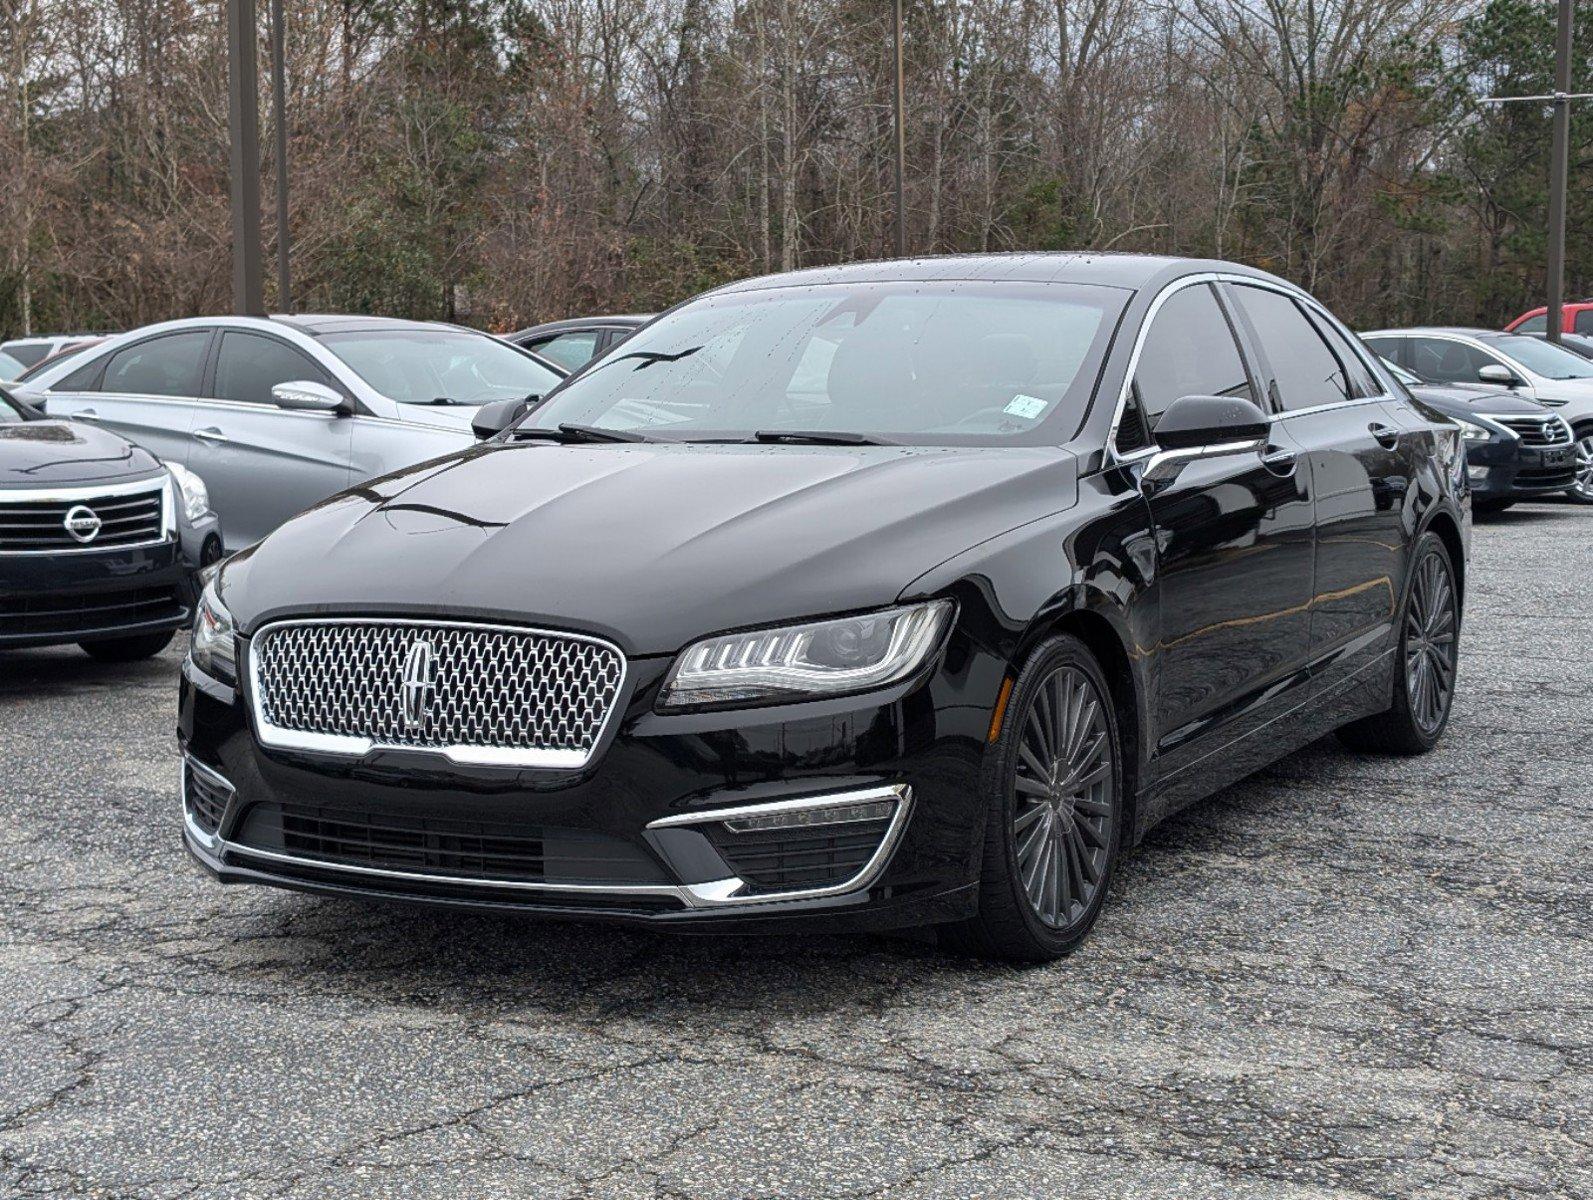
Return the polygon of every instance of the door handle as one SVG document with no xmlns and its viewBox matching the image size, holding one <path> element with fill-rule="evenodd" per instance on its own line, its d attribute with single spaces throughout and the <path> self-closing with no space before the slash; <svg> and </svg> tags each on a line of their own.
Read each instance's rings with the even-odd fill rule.
<svg viewBox="0 0 1593 1200">
<path fill-rule="evenodd" d="M 213 426 L 195 431 L 193 436 L 206 442 L 223 443 L 230 440 L 218 429 Z"/>
<path fill-rule="evenodd" d="M 1399 431 L 1393 428 L 1374 421 L 1367 427 L 1377 443 L 1387 449 L 1393 449 L 1398 445 L 1399 437 Z"/>
<path fill-rule="evenodd" d="M 92 408 L 86 408 L 67 415 L 73 419 L 81 419 L 91 421 L 96 421 L 100 419 L 96 411 Z"/>
<path fill-rule="evenodd" d="M 1293 474 L 1297 466 L 1297 452 L 1292 449 L 1269 444 L 1263 451 L 1261 457 L 1262 465 L 1273 474 L 1283 477 Z"/>
</svg>

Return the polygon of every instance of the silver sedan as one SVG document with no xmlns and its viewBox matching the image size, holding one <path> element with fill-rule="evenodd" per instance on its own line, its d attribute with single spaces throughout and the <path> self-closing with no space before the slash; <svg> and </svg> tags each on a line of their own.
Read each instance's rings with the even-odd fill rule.
<svg viewBox="0 0 1593 1200">
<path fill-rule="evenodd" d="M 471 418 L 484 403 L 541 396 L 563 379 L 564 369 L 487 334 L 451 325 L 355 316 L 198 317 L 154 325 L 123 334 L 31 378 L 18 392 L 54 415 L 95 422 L 141 445 L 162 460 L 189 468 L 206 482 L 229 552 L 257 541 L 291 516 L 354 483 L 463 448 L 472 442 Z"/>
</svg>

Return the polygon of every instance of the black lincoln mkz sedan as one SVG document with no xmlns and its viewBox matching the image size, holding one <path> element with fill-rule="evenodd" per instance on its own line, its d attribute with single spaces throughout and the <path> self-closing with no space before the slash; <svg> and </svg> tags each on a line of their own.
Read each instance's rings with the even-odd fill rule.
<svg viewBox="0 0 1593 1200">
<path fill-rule="evenodd" d="M 1158 819 L 1333 729 L 1361 748 L 1417 754 L 1441 737 L 1453 693 L 1470 518 L 1459 429 L 1392 386 L 1382 367 L 1314 300 L 1273 276 L 1224 263 L 1109 255 L 1037 255 L 894 262 L 798 272 L 731 285 L 679 306 L 530 410 L 506 402 L 477 416 L 484 444 L 342 492 L 228 562 L 202 600 L 180 696 L 186 844 L 221 880 L 706 930 L 935 925 L 960 949 L 1020 960 L 1047 960 L 1074 948 L 1097 918 L 1118 858 Z"/>
<path fill-rule="evenodd" d="M 156 655 L 193 616 L 198 568 L 221 557 L 221 538 L 201 480 L 178 465 L 168 466 L 115 434 L 83 423 L 51 420 L 0 389 L 0 650 L 75 643 L 99 662 L 128 662 Z"/>
</svg>

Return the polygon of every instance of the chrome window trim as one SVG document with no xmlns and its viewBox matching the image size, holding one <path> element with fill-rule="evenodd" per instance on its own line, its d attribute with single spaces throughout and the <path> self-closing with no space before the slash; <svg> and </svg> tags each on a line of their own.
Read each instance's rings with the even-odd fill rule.
<svg viewBox="0 0 1593 1200">
<path fill-rule="evenodd" d="M 247 637 L 249 712 L 256 739 L 264 746 L 356 759 L 374 751 L 394 751 L 439 757 L 456 765 L 577 770 L 589 764 L 604 746 L 611 725 L 628 702 L 626 688 L 630 675 L 630 661 L 618 645 L 595 635 L 507 623 L 365 616 L 328 618 L 299 618 L 267 622 Z M 427 747 L 380 742 L 360 736 L 321 734 L 285 729 L 268 722 L 261 711 L 256 640 L 270 631 L 289 627 L 373 624 L 409 627 L 462 629 L 536 636 L 585 642 L 612 652 L 620 661 L 620 676 L 616 686 L 614 700 L 594 734 L 591 750 L 530 750 L 462 745 Z"/>
<path fill-rule="evenodd" d="M 1267 414 L 1272 422 L 1364 404 L 1395 402 L 1401 398 L 1388 386 L 1389 378 L 1379 362 L 1359 343 L 1359 338 L 1307 293 L 1287 283 L 1230 272 L 1202 272 L 1180 277 L 1170 282 L 1153 299 L 1137 331 L 1107 437 L 1105 466 L 1109 469 L 1142 461 L 1163 452 L 1152 436 L 1152 445 L 1124 454 L 1118 452 L 1116 445 L 1119 428 L 1131 399 L 1134 376 L 1150 327 L 1161 308 L 1172 295 L 1186 287 L 1202 284 L 1241 284 L 1273 291 L 1305 304 L 1315 313 L 1323 317 L 1345 337 L 1352 350 L 1374 379 L 1383 385 L 1385 390 L 1377 395 Z"/>
<path fill-rule="evenodd" d="M 684 885 L 684 890 L 691 896 L 694 908 L 746 907 L 837 896 L 867 889 L 883 870 L 902 835 L 913 804 L 912 788 L 906 784 L 889 784 L 876 787 L 789 800 L 696 811 L 658 819 L 645 826 L 649 830 L 719 823 L 727 819 L 893 799 L 897 806 L 875 852 L 855 875 L 839 883 L 817 888 L 797 889 L 746 896 L 738 895 L 746 883 L 735 877 L 708 883 Z"/>
<path fill-rule="evenodd" d="M 112 553 L 161 546 L 174 541 L 177 533 L 175 484 L 171 473 L 162 468 L 159 472 L 134 481 L 103 485 L 73 485 L 69 487 L 53 487 L 0 489 L 0 503 L 71 503 L 96 499 L 158 492 L 161 499 L 160 537 L 140 542 L 111 545 L 74 545 L 35 550 L 0 550 L 0 557 L 37 557 L 68 554 Z"/>
</svg>

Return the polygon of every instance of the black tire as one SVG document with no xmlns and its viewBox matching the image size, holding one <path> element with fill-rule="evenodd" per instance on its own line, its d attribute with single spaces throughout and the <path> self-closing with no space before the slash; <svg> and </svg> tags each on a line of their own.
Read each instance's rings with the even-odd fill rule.
<svg viewBox="0 0 1593 1200">
<path fill-rule="evenodd" d="M 173 640 L 176 631 L 165 632 L 84 642 L 79 644 L 81 649 L 97 662 L 112 664 L 122 664 L 145 660 L 161 653 Z"/>
<path fill-rule="evenodd" d="M 1428 531 L 1419 540 L 1400 617 L 1392 704 L 1386 711 L 1354 722 L 1337 730 L 1341 742 L 1357 751 L 1410 756 L 1427 753 L 1439 742 L 1450 716 L 1458 666 L 1461 607 L 1453 563 L 1447 546 L 1437 534 Z M 1447 596 L 1420 599 L 1433 576 L 1436 571 L 1447 587 Z M 1421 614 L 1424 603 L 1431 609 L 1447 608 L 1447 618 L 1440 619 L 1435 613 Z M 1429 661 L 1424 678 L 1414 660 L 1423 656 Z M 1447 636 L 1448 642 L 1433 641 Z"/>
<path fill-rule="evenodd" d="M 1493 499 L 1479 500 L 1473 499 L 1473 513 L 1481 515 L 1499 513 L 1512 507 L 1518 502 L 1512 499 Z"/>
<path fill-rule="evenodd" d="M 1577 475 L 1576 483 L 1564 493 L 1573 502 L 1593 505 L 1593 424 L 1582 424 L 1573 429 L 1573 453 L 1576 461 Z"/>
<path fill-rule="evenodd" d="M 1086 938 L 1104 904 L 1122 840 L 1123 786 L 1120 734 L 1110 688 L 1094 657 L 1079 639 L 1063 635 L 1044 642 L 1029 658 L 1012 689 L 998 741 L 988 749 L 981 779 L 987 814 L 976 916 L 940 930 L 945 947 L 983 958 L 1025 963 L 1051 962 L 1073 951 Z M 1054 712 L 1058 695 L 1085 696 L 1071 715 Z M 1047 763 L 1035 763 L 1034 745 L 1055 745 L 1059 752 Z M 1065 729 L 1077 737 L 1078 753 L 1067 754 Z M 1019 858 L 1055 877 L 1031 871 L 1026 881 Z M 1100 742 L 1105 763 L 1097 766 L 1090 750 Z M 1038 767 L 1050 767 L 1049 775 L 1037 775 Z M 1040 899 L 1032 891 L 1038 874 Z M 1047 878 L 1055 878 L 1055 890 L 1047 889 Z M 1040 735 L 1049 726 L 1050 742 Z M 1020 835 L 1014 821 L 1025 823 Z"/>
</svg>

